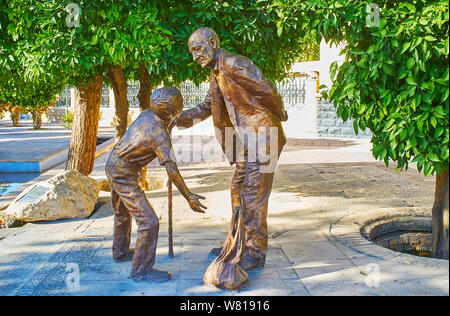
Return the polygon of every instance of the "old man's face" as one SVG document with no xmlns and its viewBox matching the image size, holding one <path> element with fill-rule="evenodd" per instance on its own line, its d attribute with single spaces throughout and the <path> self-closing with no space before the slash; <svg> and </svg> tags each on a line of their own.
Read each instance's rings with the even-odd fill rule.
<svg viewBox="0 0 450 316">
<path fill-rule="evenodd" d="M 200 34 L 194 33 L 189 40 L 189 49 L 195 61 L 199 62 L 202 68 L 209 67 L 213 67 L 213 61 L 217 50 L 216 47 L 215 42 L 213 38 L 206 39 Z"/>
</svg>

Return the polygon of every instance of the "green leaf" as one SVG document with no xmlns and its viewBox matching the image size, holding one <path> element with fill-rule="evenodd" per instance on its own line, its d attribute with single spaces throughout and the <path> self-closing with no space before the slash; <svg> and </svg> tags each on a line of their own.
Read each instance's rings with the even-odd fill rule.
<svg viewBox="0 0 450 316">
<path fill-rule="evenodd" d="M 356 135 L 358 135 L 359 128 L 358 127 L 358 121 L 356 120 L 353 121 L 353 126 L 355 134 Z"/>
<path fill-rule="evenodd" d="M 400 54 L 402 54 L 410 47 L 411 43 L 412 42 L 407 42 L 403 44 L 402 47 Z"/>
<path fill-rule="evenodd" d="M 330 77 L 333 81 L 336 75 L 336 73 L 338 69 L 338 65 L 337 61 L 336 61 L 332 63 L 330 67 Z"/>
<path fill-rule="evenodd" d="M 417 84 L 417 83 L 414 78 L 414 77 L 411 76 L 407 78 L 407 82 L 409 85 L 413 85 L 416 86 Z"/>
<path fill-rule="evenodd" d="M 432 126 L 436 128 L 437 124 L 437 120 L 435 116 L 433 116 L 430 118 L 430 122 Z"/>
</svg>

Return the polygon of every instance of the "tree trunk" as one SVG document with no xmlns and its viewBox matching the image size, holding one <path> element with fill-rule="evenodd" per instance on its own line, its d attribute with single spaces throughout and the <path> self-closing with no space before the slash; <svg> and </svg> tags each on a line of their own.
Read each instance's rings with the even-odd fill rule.
<svg viewBox="0 0 450 316">
<path fill-rule="evenodd" d="M 147 68 L 144 63 L 140 63 L 140 89 L 137 97 L 139 101 L 141 111 L 150 108 L 150 99 L 152 92 L 152 88 L 150 80 L 150 76 Z M 146 177 L 147 173 L 147 166 L 142 169 L 139 177 L 142 187 L 146 190 L 150 190 L 150 186 L 148 182 Z"/>
<path fill-rule="evenodd" d="M 152 92 L 152 88 L 150 80 L 150 76 L 148 72 L 148 70 L 145 64 L 144 63 L 140 63 L 140 90 L 137 97 L 138 97 L 139 102 L 141 110 L 142 112 L 142 110 L 150 108 L 150 99 Z"/>
<path fill-rule="evenodd" d="M 76 90 L 76 97 L 74 116 L 68 158 L 66 166 L 66 170 L 76 170 L 85 175 L 87 175 L 92 172 L 95 158 L 96 144 L 101 100 L 101 96 L 103 80 L 102 76 L 97 75 L 94 81 L 87 82 L 87 85 L 83 84 Z"/>
<path fill-rule="evenodd" d="M 32 113 L 33 125 L 34 129 L 40 129 L 42 124 L 42 115 L 41 111 L 37 110 L 33 110 Z"/>
<path fill-rule="evenodd" d="M 432 211 L 433 223 L 433 258 L 449 259 L 449 175 L 448 170 L 442 170 L 441 175 L 436 175 L 435 199 Z"/>
<path fill-rule="evenodd" d="M 128 125 L 128 118 L 129 104 L 127 98 L 127 83 L 123 73 L 121 66 L 115 65 L 108 73 L 108 78 L 110 79 L 112 87 L 114 93 L 115 105 L 115 119 L 114 117 L 116 133 L 116 138 L 121 138 L 125 133 L 127 129 Z"/>
<path fill-rule="evenodd" d="M 12 123 L 14 127 L 18 127 L 19 125 L 20 116 L 21 112 L 18 107 L 13 107 L 10 111 L 10 115 Z"/>
</svg>

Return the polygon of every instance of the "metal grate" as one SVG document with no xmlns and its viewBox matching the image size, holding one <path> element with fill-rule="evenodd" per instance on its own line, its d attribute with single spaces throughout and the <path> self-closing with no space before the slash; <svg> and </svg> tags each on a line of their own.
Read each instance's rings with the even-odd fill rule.
<svg viewBox="0 0 450 316">
<path fill-rule="evenodd" d="M 283 99 L 284 104 L 285 108 L 303 108 L 305 105 L 305 98 L 306 94 L 305 83 L 306 77 L 295 77 L 297 78 L 287 79 L 281 83 L 277 83 L 277 88 Z"/>
<path fill-rule="evenodd" d="M 101 105 L 102 108 L 109 108 L 110 106 L 110 99 L 109 101 L 110 96 L 109 91 L 109 87 L 108 85 L 104 83 L 102 88 Z"/>
<path fill-rule="evenodd" d="M 140 86 L 139 81 L 130 82 L 129 80 L 128 84 L 127 95 L 127 99 L 129 103 L 129 107 L 132 108 L 139 108 L 139 101 L 137 97 L 139 92 Z"/>
<path fill-rule="evenodd" d="M 62 92 L 57 95 L 57 99 L 55 105 L 55 107 L 70 107 L 71 105 L 70 86 L 67 86 Z"/>
<path fill-rule="evenodd" d="M 306 93 L 305 86 L 306 77 L 297 77 L 292 79 L 288 79 L 276 85 L 278 90 L 282 97 L 286 108 L 303 108 L 305 105 L 305 97 Z M 180 85 L 180 89 L 184 100 L 184 104 L 186 108 L 190 108 L 194 107 L 199 103 L 203 101 L 208 91 L 209 87 L 209 83 L 201 83 L 198 87 L 191 82 L 187 81 Z"/>
</svg>

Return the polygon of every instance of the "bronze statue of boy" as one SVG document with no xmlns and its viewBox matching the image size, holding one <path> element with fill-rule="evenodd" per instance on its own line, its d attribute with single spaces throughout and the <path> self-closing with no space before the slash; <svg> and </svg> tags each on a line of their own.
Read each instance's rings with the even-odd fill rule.
<svg viewBox="0 0 450 316">
<path fill-rule="evenodd" d="M 204 199 L 204 197 L 190 192 L 179 172 L 173 152 L 168 128 L 172 122 L 181 112 L 183 108 L 183 100 L 179 90 L 172 87 L 165 87 L 154 91 L 151 97 L 151 104 L 150 109 L 143 110 L 124 135 L 114 147 L 106 164 L 106 172 L 111 188 L 112 204 L 114 211 L 113 257 L 115 261 L 132 260 L 131 278 L 136 281 L 164 281 L 172 278 L 169 272 L 154 269 L 155 257 L 159 228 L 159 221 L 138 180 L 140 170 L 156 158 L 164 165 L 170 179 L 188 202 L 193 211 L 204 213 L 205 206 L 200 203 L 199 199 Z M 131 218 L 134 218 L 138 226 L 136 246 L 134 251 L 130 249 L 131 227 Z"/>
</svg>

